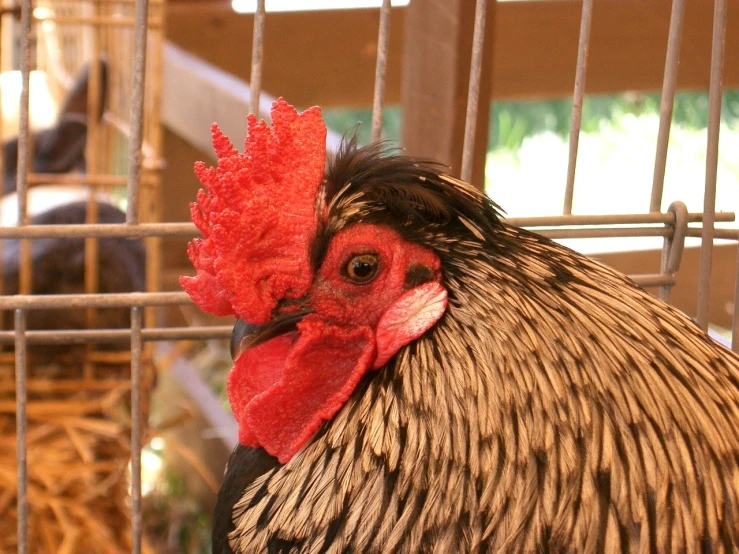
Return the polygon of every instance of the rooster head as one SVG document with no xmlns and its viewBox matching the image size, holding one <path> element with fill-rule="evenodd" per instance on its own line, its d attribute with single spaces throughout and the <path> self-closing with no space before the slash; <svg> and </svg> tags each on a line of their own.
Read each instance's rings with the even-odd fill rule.
<svg viewBox="0 0 739 554">
<path fill-rule="evenodd" d="M 271 128 L 250 114 L 244 153 L 238 152 L 215 124 L 212 131 L 218 166 L 210 169 L 200 162 L 194 168 L 204 187 L 191 207 L 192 218 L 204 237 L 192 241 L 188 251 L 198 275 L 180 278 L 182 287 L 203 310 L 220 316 L 233 315 L 238 318 L 232 338 L 233 367 L 227 385 L 229 400 L 239 427 L 239 441 L 243 446 L 261 447 L 285 464 L 306 444 L 323 422 L 331 419 L 350 397 L 365 373 L 384 366 L 403 347 L 421 336 L 437 323 L 447 309 L 447 291 L 443 284 L 440 258 L 435 249 L 409 237 L 407 231 L 416 206 L 435 211 L 434 200 L 425 199 L 423 171 L 413 172 L 413 187 L 400 188 L 406 202 L 395 203 L 396 217 L 388 200 L 396 183 L 375 179 L 370 193 L 360 182 L 380 156 L 358 157 L 355 142 L 345 144 L 332 169 L 326 175 L 326 128 L 317 106 L 300 114 L 281 98 L 273 104 Z M 387 173 L 402 181 L 404 173 L 396 168 Z M 358 176 L 351 183 L 340 175 Z M 390 216 L 394 226 L 382 220 Z"/>
</svg>

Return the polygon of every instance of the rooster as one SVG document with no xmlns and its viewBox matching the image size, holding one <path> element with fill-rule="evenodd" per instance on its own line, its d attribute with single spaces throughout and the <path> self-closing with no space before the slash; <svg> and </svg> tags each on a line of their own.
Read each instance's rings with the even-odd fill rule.
<svg viewBox="0 0 739 554">
<path fill-rule="evenodd" d="M 203 186 L 191 212 L 202 234 L 188 249 L 198 275 L 180 279 L 183 287 L 204 311 L 238 317 L 232 339 L 233 366 L 226 388 L 239 429 L 239 443 L 229 461 L 216 506 L 213 531 L 213 554 L 279 553 L 348 553 L 731 552 L 739 550 L 739 358 L 715 343 L 681 313 L 649 295 L 618 272 L 540 236 L 502 222 L 497 206 L 478 190 L 444 173 L 442 165 L 346 140 L 325 172 L 325 128 L 318 107 L 299 113 L 280 98 L 273 106 L 271 128 L 249 115 L 245 153 L 239 153 L 215 125 L 212 132 L 219 166 L 195 165 Z"/>
</svg>

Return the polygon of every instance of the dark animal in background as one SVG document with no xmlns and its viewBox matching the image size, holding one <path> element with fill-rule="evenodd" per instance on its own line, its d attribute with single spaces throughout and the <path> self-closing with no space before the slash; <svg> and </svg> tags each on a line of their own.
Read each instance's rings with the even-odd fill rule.
<svg viewBox="0 0 739 554">
<path fill-rule="evenodd" d="M 219 493 L 213 528 L 213 554 L 323 553 L 728 553 L 739 551 L 739 357 L 714 342 L 680 312 L 649 295 L 620 273 L 536 234 L 505 224 L 493 203 L 482 192 L 446 174 L 437 164 L 346 141 L 324 176 L 325 132 L 318 108 L 299 115 L 281 100 L 273 107 L 271 131 L 250 116 L 246 155 L 237 152 L 216 127 L 213 133 L 219 168 L 195 167 L 204 186 L 191 213 L 204 238 L 192 242 L 190 254 L 199 274 L 181 279 L 183 287 L 206 311 L 239 316 L 232 341 L 235 362 L 228 381 L 229 397 L 240 435 Z"/>
<path fill-rule="evenodd" d="M 86 171 L 85 151 L 87 134 L 89 65 L 79 75 L 63 105 L 55 127 L 34 133 L 32 170 L 37 173 L 61 174 Z M 75 294 L 84 292 L 85 274 L 85 239 L 67 238 L 47 238 L 32 241 L 32 294 Z M 141 241 L 118 238 L 101 238 L 99 242 L 99 293 L 119 293 L 145 290 L 145 253 Z M 83 329 L 87 327 L 85 309 L 64 309 L 60 310 L 28 310 L 28 329 Z M 86 223 L 87 205 L 83 200 L 52 206 L 32 217 L 30 223 L 37 225 L 81 224 Z M 19 243 L 15 240 L 5 240 L 2 253 L 3 294 L 18 294 L 19 276 Z M 18 145 L 16 138 L 4 144 L 4 194 L 9 195 L 15 192 Z M 103 328 L 122 328 L 130 326 L 130 310 L 117 309 L 98 309 L 97 326 Z M 98 223 L 125 223 L 125 213 L 107 202 L 98 202 Z M 104 112 L 108 78 L 107 62 L 100 60 L 101 91 L 99 120 Z M 37 354 L 44 354 L 53 357 L 69 348 L 60 349 L 45 346 L 32 349 Z M 5 328 L 13 328 L 13 315 L 5 312 Z M 39 198 L 44 199 L 42 191 Z"/>
</svg>

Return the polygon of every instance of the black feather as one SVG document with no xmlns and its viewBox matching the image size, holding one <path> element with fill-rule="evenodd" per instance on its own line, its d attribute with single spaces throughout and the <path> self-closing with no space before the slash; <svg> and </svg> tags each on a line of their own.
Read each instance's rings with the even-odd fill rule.
<svg viewBox="0 0 739 554">
<path fill-rule="evenodd" d="M 258 477 L 280 466 L 276 458 L 267 454 L 263 449 L 256 449 L 245 447 L 239 444 L 232 453 L 229 459 L 222 485 L 218 494 L 214 514 L 212 533 L 212 554 L 234 554 L 228 542 L 228 536 L 234 528 L 232 516 L 234 506 L 240 499 L 247 485 L 252 482 Z M 256 493 L 260 500 L 265 495 L 267 491 L 263 490 Z"/>
</svg>

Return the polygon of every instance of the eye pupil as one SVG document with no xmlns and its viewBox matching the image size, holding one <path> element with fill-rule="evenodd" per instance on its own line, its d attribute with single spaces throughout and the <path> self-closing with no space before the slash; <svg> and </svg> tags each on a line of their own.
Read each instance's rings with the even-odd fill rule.
<svg viewBox="0 0 739 554">
<path fill-rule="evenodd" d="M 351 281 L 358 284 L 365 284 L 374 279 L 378 271 L 379 263 L 379 257 L 373 253 L 354 255 L 345 266 L 344 271 L 345 276 Z"/>
<path fill-rule="evenodd" d="M 362 278 L 366 278 L 372 273 L 373 269 L 373 265 L 367 262 L 356 260 L 353 263 L 353 274 L 357 277 Z"/>
</svg>

